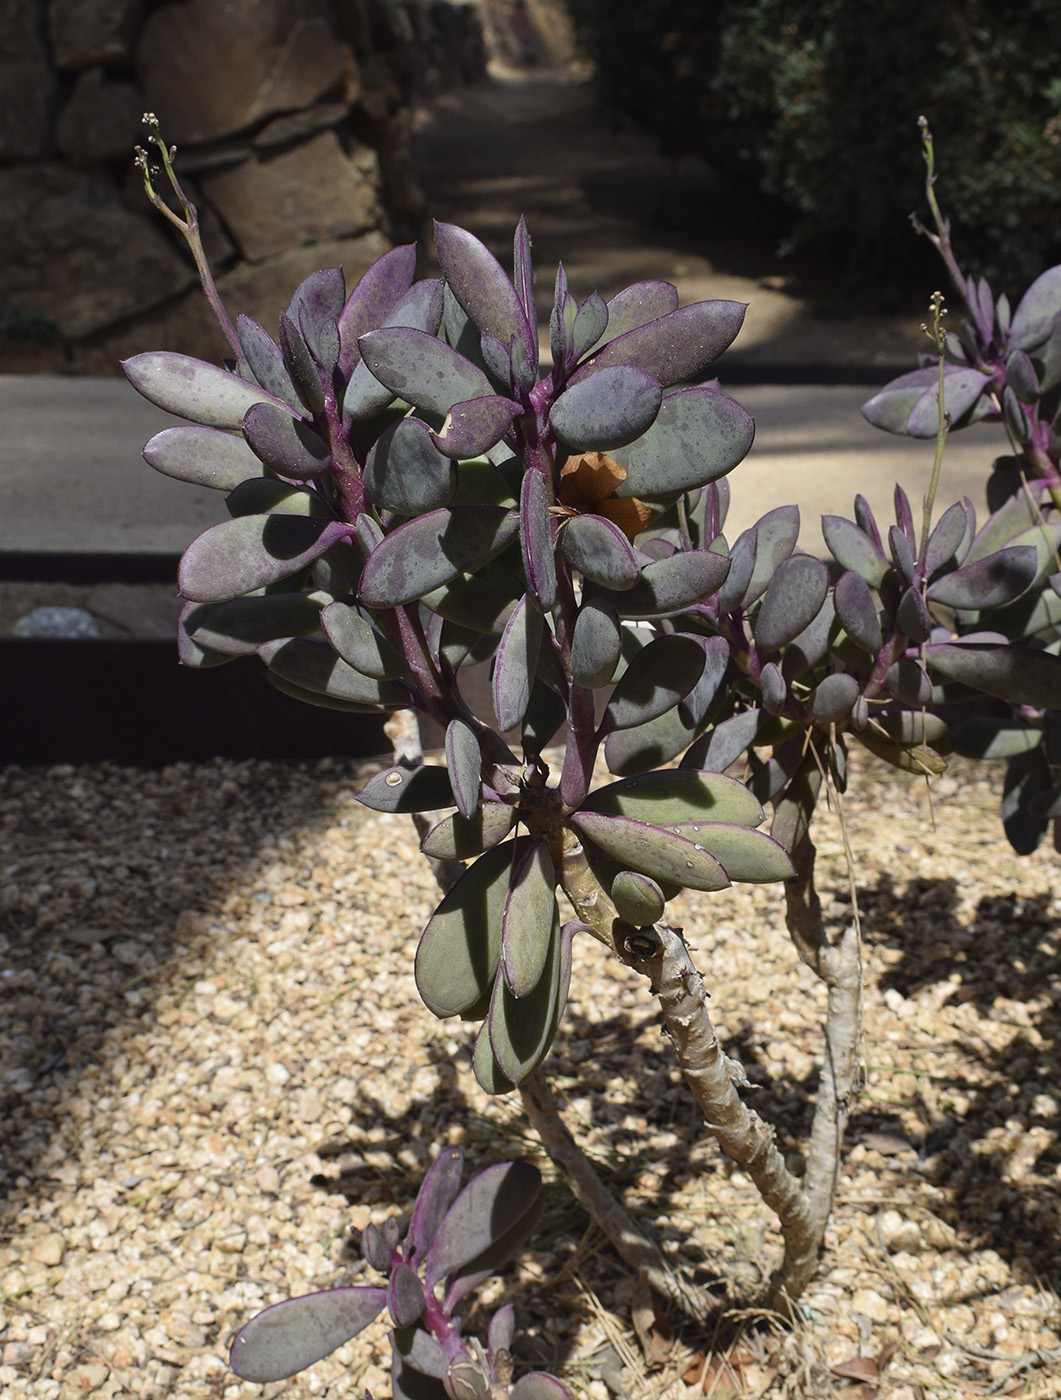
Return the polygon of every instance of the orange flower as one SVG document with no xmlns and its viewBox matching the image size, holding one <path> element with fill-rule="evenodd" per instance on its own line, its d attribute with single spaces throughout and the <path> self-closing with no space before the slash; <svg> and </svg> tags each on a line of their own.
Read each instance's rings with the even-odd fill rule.
<svg viewBox="0 0 1061 1400">
<path fill-rule="evenodd" d="M 595 514 L 609 520 L 631 540 L 647 525 L 652 512 L 644 503 L 633 497 L 619 499 L 613 494 L 627 477 L 626 470 L 603 452 L 587 452 L 568 459 L 561 468 L 557 511 L 566 515 Z"/>
</svg>

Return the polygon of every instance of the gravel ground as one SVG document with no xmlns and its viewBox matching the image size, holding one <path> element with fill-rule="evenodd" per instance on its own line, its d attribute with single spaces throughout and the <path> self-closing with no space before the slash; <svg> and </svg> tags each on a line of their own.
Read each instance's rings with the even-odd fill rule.
<svg viewBox="0 0 1061 1400">
<path fill-rule="evenodd" d="M 434 890 L 407 819 L 367 813 L 353 798 L 363 769 L 329 759 L 314 766 L 220 762 L 144 771 L 102 765 L 2 772 L 0 1063 L 7 1204 L 0 1236 L 0 1394 L 8 1398 L 329 1396 L 388 1395 L 381 1324 L 295 1380 L 265 1389 L 236 1381 L 225 1365 L 226 1341 L 264 1303 L 352 1276 L 349 1230 L 406 1207 L 438 1146 L 463 1142 L 471 1164 L 534 1151 L 513 1100 L 487 1100 L 469 1072 L 469 1028 L 433 1020 L 415 997 L 411 957 Z M 571 1128 L 674 1260 L 711 1284 L 729 1318 L 706 1339 L 686 1327 L 659 1364 L 645 1371 L 631 1325 L 632 1280 L 547 1168 L 548 1213 L 531 1249 L 483 1294 L 488 1305 L 516 1301 L 521 1356 L 559 1368 L 578 1392 L 604 1400 L 622 1362 L 628 1395 L 917 1400 L 997 1394 L 1058 1397 L 1061 1266 L 1057 953 L 1061 890 L 1054 851 L 1018 860 L 1000 837 L 997 769 L 957 765 L 932 787 L 933 827 L 925 785 L 857 768 L 846 802 L 866 941 L 865 1088 L 856 1105 L 826 1257 L 795 1332 L 741 1308 L 727 1277 L 752 1288 L 778 1255 L 773 1220 L 696 1121 L 641 983 L 588 939 L 577 946 L 572 999 L 550 1065 Z M 721 1036 L 759 1086 L 755 1100 L 795 1162 L 809 1117 L 823 995 L 786 940 L 777 889 L 750 887 L 673 905 L 709 983 Z M 839 922 L 852 912 L 840 830 L 830 816 L 819 829 L 826 914 Z"/>
</svg>

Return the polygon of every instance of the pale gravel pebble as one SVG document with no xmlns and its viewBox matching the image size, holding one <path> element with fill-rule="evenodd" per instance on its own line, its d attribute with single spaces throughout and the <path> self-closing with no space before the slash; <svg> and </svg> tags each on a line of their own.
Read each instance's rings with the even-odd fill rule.
<svg viewBox="0 0 1061 1400">
<path fill-rule="evenodd" d="M 359 1264 L 348 1231 L 408 1205 L 431 1158 L 442 1144 L 464 1141 L 473 1162 L 530 1151 L 515 1103 L 485 1098 L 469 1073 L 469 1027 L 435 1021 L 416 999 L 411 956 L 436 892 L 407 819 L 369 814 L 354 801 L 360 770 L 346 762 L 311 766 L 217 762 L 147 772 L 104 765 L 0 773 L 0 1005 L 8 1208 L 0 1244 L 0 1391 L 6 1398 L 332 1396 L 388 1395 L 382 1322 L 298 1379 L 263 1391 L 226 1371 L 226 1341 L 261 1305 L 347 1277 Z M 825 1262 L 805 1298 L 806 1326 L 776 1346 L 760 1338 L 750 1364 L 793 1396 L 844 1395 L 828 1367 L 895 1342 L 883 1392 L 895 1400 L 975 1391 L 1034 1347 L 1058 1347 L 1059 1232 L 1058 865 L 1052 850 L 1019 860 L 1000 838 L 997 771 L 960 764 L 935 786 L 936 830 L 928 826 L 925 787 L 900 777 L 856 775 L 845 803 L 866 932 L 866 1087 L 856 1108 Z M 742 1265 L 767 1272 L 778 1251 L 774 1227 L 747 1180 L 700 1130 L 638 978 L 589 941 L 577 944 L 572 998 L 552 1064 L 570 1123 L 676 1258 L 722 1279 Z M 791 1162 L 797 1162 L 817 1054 L 822 991 L 790 949 L 775 889 L 746 887 L 722 896 L 685 895 L 672 909 L 688 931 L 726 1049 L 743 1061 Z M 549 1185 L 547 1227 L 536 1245 L 484 1292 L 491 1308 L 511 1297 L 545 1364 L 566 1363 L 572 1383 L 605 1400 L 587 1359 L 617 1329 L 630 1346 L 628 1281 L 559 1185 Z M 819 830 L 825 915 L 837 925 L 851 914 L 839 827 L 828 817 Z M 634 1383 L 637 1395 L 691 1395 L 672 1369 Z M 1040 1365 L 1016 1394 L 1055 1395 Z"/>
</svg>

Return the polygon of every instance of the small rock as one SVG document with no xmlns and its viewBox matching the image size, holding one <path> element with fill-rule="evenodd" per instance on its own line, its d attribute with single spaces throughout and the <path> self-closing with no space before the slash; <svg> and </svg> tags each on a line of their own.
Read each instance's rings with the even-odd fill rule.
<svg viewBox="0 0 1061 1400">
<path fill-rule="evenodd" d="M 68 1376 L 72 1386 L 72 1393 L 79 1395 L 88 1395 L 102 1386 L 109 1376 L 109 1371 L 106 1366 L 96 1363 L 85 1363 L 73 1369 Z"/>
<path fill-rule="evenodd" d="M 243 1230 L 235 1230 L 222 1236 L 215 1242 L 215 1246 L 220 1252 L 229 1254 L 242 1253 L 247 1244 L 248 1238 L 247 1232 Z"/>
<path fill-rule="evenodd" d="M 895 1210 L 886 1210 L 879 1218 L 879 1230 L 884 1243 L 891 1253 L 904 1252 L 917 1253 L 922 1243 L 921 1230 L 917 1223 L 907 1219 Z"/>
<path fill-rule="evenodd" d="M 272 1165 L 264 1165 L 255 1173 L 255 1181 L 262 1191 L 271 1194 L 278 1194 L 280 1186 L 280 1179 L 277 1170 Z"/>
<path fill-rule="evenodd" d="M 65 1241 L 62 1235 L 58 1233 L 51 1233 L 36 1240 L 31 1250 L 31 1258 L 40 1263 L 50 1266 L 58 1266 L 62 1261 L 65 1249 Z"/>
<path fill-rule="evenodd" d="M 50 0 L 48 7 L 48 23 L 56 62 L 60 68 L 83 68 L 93 64 L 120 65 L 128 60 L 131 42 L 140 13 L 143 0 Z"/>
<path fill-rule="evenodd" d="M 20 637 L 68 639 L 101 637 L 101 633 L 98 622 L 87 610 L 75 607 L 44 605 L 19 618 L 15 625 L 15 634 Z"/>
<path fill-rule="evenodd" d="M 860 1312 L 875 1322 L 884 1323 L 892 1319 L 893 1311 L 892 1307 L 882 1295 L 873 1289 L 861 1289 L 856 1291 L 851 1300 L 851 1308 L 853 1312 Z"/>
<path fill-rule="evenodd" d="M 292 1077 L 290 1072 L 282 1062 L 275 1061 L 267 1065 L 265 1071 L 265 1077 L 269 1083 L 278 1087 L 282 1087 L 288 1083 Z"/>
</svg>

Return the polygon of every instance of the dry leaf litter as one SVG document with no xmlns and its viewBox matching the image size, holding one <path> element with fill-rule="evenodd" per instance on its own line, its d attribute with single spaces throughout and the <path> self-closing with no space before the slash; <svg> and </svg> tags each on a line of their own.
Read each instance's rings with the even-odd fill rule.
<svg viewBox="0 0 1061 1400">
<path fill-rule="evenodd" d="M 504 1156 L 537 1154 L 514 1098 L 488 1100 L 469 1071 L 470 1027 L 432 1019 L 416 998 L 412 952 L 436 891 L 408 819 L 368 813 L 354 798 L 365 769 L 328 759 L 313 766 L 221 761 L 144 771 L 104 765 L 7 770 L 0 775 L 3 1143 L 6 1203 L 0 1240 L 0 1394 L 11 1399 L 322 1397 L 389 1395 L 383 1322 L 297 1378 L 263 1388 L 238 1381 L 226 1368 L 227 1341 L 249 1314 L 283 1297 L 363 1276 L 350 1230 L 407 1208 L 438 1147 L 462 1142 L 472 1169 Z M 522 1361 L 558 1369 L 581 1396 L 803 1396 L 869 1400 L 1061 1395 L 1059 1071 L 1058 856 L 1050 849 L 1021 860 L 1004 844 L 998 819 L 998 769 L 958 764 L 932 787 L 858 765 L 844 807 L 858 869 L 865 948 L 865 1088 L 855 1105 L 826 1256 L 794 1330 L 746 1308 L 779 1253 L 776 1227 L 745 1176 L 717 1150 L 683 1089 L 646 988 L 587 938 L 577 944 L 571 1003 L 548 1066 L 578 1140 L 673 1260 L 711 1288 L 725 1317 L 706 1335 L 672 1314 L 673 1342 L 657 1318 L 647 1367 L 632 1324 L 642 1306 L 633 1281 L 543 1159 L 549 1209 L 531 1248 L 482 1293 L 485 1307 L 515 1301 Z M 813 1099 L 823 991 L 794 955 L 783 926 L 779 889 L 747 886 L 717 896 L 687 895 L 673 907 L 705 976 L 722 1039 L 758 1087 L 752 1096 L 796 1166 Z M 820 825 L 821 887 L 832 924 L 852 916 L 842 839 L 834 813 Z"/>
</svg>

